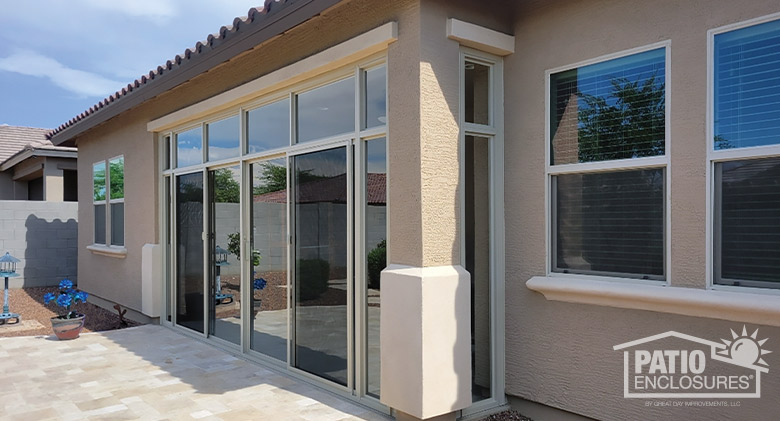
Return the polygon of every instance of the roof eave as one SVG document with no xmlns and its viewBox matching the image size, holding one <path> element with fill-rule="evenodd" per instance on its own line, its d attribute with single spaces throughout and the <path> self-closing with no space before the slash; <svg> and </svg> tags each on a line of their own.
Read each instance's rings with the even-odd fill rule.
<svg viewBox="0 0 780 421">
<path fill-rule="evenodd" d="M 49 148 L 28 148 L 16 153 L 0 164 L 0 172 L 10 169 L 22 162 L 28 159 L 35 157 L 74 158 L 72 159 L 77 159 L 77 148 L 56 147 L 55 149 Z"/>
<path fill-rule="evenodd" d="M 201 47 L 208 50 L 196 54 L 180 64 L 172 71 L 163 69 L 161 74 L 150 74 L 149 81 L 123 94 L 114 100 L 103 100 L 98 104 L 64 125 L 61 129 L 54 131 L 49 138 L 54 145 L 74 145 L 73 139 L 102 123 L 163 93 L 215 67 L 248 50 L 307 21 L 343 0 L 289 0 L 290 4 L 275 11 L 272 7 L 260 22 L 254 25 L 249 25 L 249 29 L 244 32 L 238 32 L 229 38 L 213 39 L 213 45 L 206 44 Z"/>
</svg>

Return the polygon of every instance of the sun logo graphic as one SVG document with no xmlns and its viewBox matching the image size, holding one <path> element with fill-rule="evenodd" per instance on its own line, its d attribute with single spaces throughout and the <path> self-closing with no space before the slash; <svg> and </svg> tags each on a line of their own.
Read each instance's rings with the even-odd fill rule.
<svg viewBox="0 0 780 421">
<path fill-rule="evenodd" d="M 763 357 L 773 351 L 762 348 L 769 338 L 759 339 L 758 328 L 749 335 L 747 327 L 743 325 L 741 335 L 731 329 L 731 339 L 722 339 L 718 342 L 673 331 L 666 332 L 617 345 L 612 349 L 624 351 L 624 398 L 690 398 L 699 399 L 722 398 L 760 398 L 761 375 L 769 372 L 768 364 Z"/>
</svg>

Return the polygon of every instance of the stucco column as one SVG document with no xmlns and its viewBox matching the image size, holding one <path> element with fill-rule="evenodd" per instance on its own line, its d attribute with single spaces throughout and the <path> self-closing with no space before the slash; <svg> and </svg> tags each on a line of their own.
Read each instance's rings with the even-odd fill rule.
<svg viewBox="0 0 780 421">
<path fill-rule="evenodd" d="M 380 337 L 381 345 L 381 401 L 397 411 L 399 419 L 454 419 L 454 412 L 471 405 L 470 322 L 470 280 L 468 272 L 461 266 L 459 222 L 460 165 L 458 155 L 459 45 L 446 37 L 446 14 L 439 6 L 420 1 L 399 24 L 399 39 L 388 50 L 389 183 L 388 217 L 389 221 L 388 266 L 382 273 Z"/>
<path fill-rule="evenodd" d="M 52 202 L 60 202 L 64 201 L 64 187 L 63 170 L 57 167 L 56 163 L 49 160 L 46 160 L 43 168 L 44 200 Z"/>
</svg>

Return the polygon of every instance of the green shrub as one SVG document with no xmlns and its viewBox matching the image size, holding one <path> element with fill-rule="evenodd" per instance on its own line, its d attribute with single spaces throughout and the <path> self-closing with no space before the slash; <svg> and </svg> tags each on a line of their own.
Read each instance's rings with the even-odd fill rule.
<svg viewBox="0 0 780 421">
<path fill-rule="evenodd" d="M 329 263 L 321 259 L 298 259 L 296 268 L 298 283 L 298 296 L 301 301 L 316 299 L 321 295 L 328 290 L 328 285 L 330 270 Z"/>
<path fill-rule="evenodd" d="M 380 289 L 380 275 L 382 270 L 387 267 L 386 250 L 386 240 L 382 240 L 376 247 L 369 252 L 367 258 L 368 284 L 369 288 L 376 289 Z"/>
</svg>

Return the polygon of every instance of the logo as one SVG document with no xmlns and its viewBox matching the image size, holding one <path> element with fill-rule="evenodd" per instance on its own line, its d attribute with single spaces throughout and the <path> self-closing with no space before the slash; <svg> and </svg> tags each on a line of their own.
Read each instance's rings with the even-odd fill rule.
<svg viewBox="0 0 780 421">
<path fill-rule="evenodd" d="M 731 340 L 726 339 L 716 342 L 673 331 L 663 333 L 614 346 L 613 350 L 623 350 L 624 360 L 624 398 L 697 398 L 701 399 L 720 398 L 760 398 L 761 373 L 768 373 L 768 363 L 761 357 L 772 352 L 762 348 L 769 338 L 759 339 L 758 328 L 749 336 L 744 325 L 740 336 L 731 329 Z"/>
</svg>

